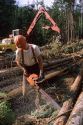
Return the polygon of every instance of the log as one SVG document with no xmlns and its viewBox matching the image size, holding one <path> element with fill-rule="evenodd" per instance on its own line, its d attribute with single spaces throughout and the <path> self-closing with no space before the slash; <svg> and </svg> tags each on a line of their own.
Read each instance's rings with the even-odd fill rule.
<svg viewBox="0 0 83 125">
<path fill-rule="evenodd" d="M 81 87 L 81 83 L 83 75 L 81 71 L 76 78 L 73 84 L 70 89 L 70 96 L 68 100 L 64 102 L 62 107 L 57 117 L 61 115 L 62 116 L 58 118 L 54 121 L 54 125 L 62 125 L 66 124 L 67 120 L 69 116 L 70 112 L 67 113 L 69 114 L 63 115 L 60 114 L 65 114 L 65 112 L 66 112 L 71 109 L 72 109 L 75 103 L 76 99 L 77 98 Z"/>
<path fill-rule="evenodd" d="M 74 62 L 70 60 L 71 61 L 67 61 L 61 62 L 59 63 L 54 65 L 54 64 L 45 68 L 44 69 L 48 71 L 54 69 L 55 69 L 59 67 L 67 67 L 68 65 L 72 65 Z"/>
<path fill-rule="evenodd" d="M 68 56 L 70 57 L 65 57 L 61 58 L 57 57 L 60 59 L 56 59 L 52 61 L 53 60 L 49 61 L 46 60 L 47 64 L 49 65 L 53 64 L 51 65 L 56 64 L 63 62 L 62 63 L 66 61 L 74 61 L 75 62 L 77 60 L 81 59 L 83 57 L 77 56 L 70 56 L 72 57 Z"/>
<path fill-rule="evenodd" d="M 7 94 L 7 100 L 9 100 L 13 98 L 14 98 L 22 93 L 22 86 L 19 87 L 11 91 Z"/>
<path fill-rule="evenodd" d="M 63 73 L 67 71 L 67 68 L 62 69 L 64 70 L 57 71 L 50 73 L 45 76 L 45 81 L 55 77 L 58 76 L 65 74 Z"/>
<path fill-rule="evenodd" d="M 66 125 L 83 125 L 83 91 L 82 91 L 78 98 L 76 103 L 73 109 L 67 122 Z"/>
<path fill-rule="evenodd" d="M 0 61 L 0 69 L 5 68 L 13 67 L 14 66 L 15 67 L 17 65 L 14 58 L 14 60 L 13 61 L 11 56 L 11 58 L 9 57 L 3 57 L 5 58 L 1 58 Z M 60 63 L 62 62 L 63 64 L 63 62 L 73 60 L 73 58 L 72 57 L 68 57 L 66 58 L 59 59 L 57 60 L 49 61 L 46 63 L 43 64 L 45 65 L 43 66 L 48 67 L 49 64 L 49 66 Z"/>
<path fill-rule="evenodd" d="M 0 71 L 0 81 L 10 78 L 11 77 L 17 76 L 22 74 L 22 70 L 19 67 L 12 67 L 12 68 L 8 68 Z M 54 61 L 52 63 L 44 64 L 44 68 L 45 68 L 45 70 L 50 70 L 50 68 L 47 67 L 52 66 L 54 68 L 53 66 L 56 65 L 58 63 L 59 64 L 59 61 L 56 61 L 56 62 Z M 66 60 L 68 60 L 67 58 Z M 61 61 L 60 61 L 61 64 Z M 57 67 L 55 66 L 55 67 Z M 60 65 L 59 65 L 60 66 Z"/>
<path fill-rule="evenodd" d="M 1 72 L 0 71 L 0 76 L 3 76 L 4 75 L 6 79 L 8 77 L 9 78 L 11 78 L 13 75 L 15 77 L 16 76 L 20 74 L 21 74 L 22 70 L 20 73 L 20 69 L 18 67 L 14 67 L 16 68 L 13 68 L 7 71 L 8 70 Z M 48 80 L 52 78 L 57 76 L 64 75 L 65 71 L 67 71 L 68 68 L 64 68 L 63 70 L 51 73 L 47 75 L 46 74 L 45 80 Z M 8 83 L 7 82 L 6 80 L 2 82 L 1 80 L 0 85 L 2 88 L 5 84 L 7 87 L 7 84 L 9 85 L 10 83 L 11 81 L 10 79 L 10 82 L 8 80 Z M 7 74 L 7 76 L 5 75 L 4 74 Z M 72 66 L 74 66 L 73 64 Z M 12 71 L 13 69 L 13 73 Z M 5 72 L 7 73 L 4 73 Z M 11 72 L 12 72 L 12 73 L 11 74 Z M 15 74 L 16 73 L 18 74 Z M 10 74 L 12 75 L 9 75 Z M 12 83 L 13 85 L 13 82 Z"/>
<path fill-rule="evenodd" d="M 5 58 L 0 58 L 0 69 L 7 68 L 11 67 L 10 68 L 17 66 L 16 62 L 12 60 L 12 56 L 11 58 L 7 58 L 3 57 Z M 44 67 L 48 67 L 49 64 L 49 66 L 57 64 L 62 62 L 63 64 L 63 62 L 73 60 L 73 58 L 71 57 L 66 57 L 68 58 L 64 58 L 52 61 L 48 62 L 44 62 Z"/>
<path fill-rule="evenodd" d="M 44 90 L 40 88 L 39 91 L 40 92 L 43 99 L 45 100 L 54 107 L 55 111 L 56 109 L 59 110 L 60 110 L 61 106 L 60 108 L 59 104 L 52 99 L 51 96 L 48 95 Z"/>
<path fill-rule="evenodd" d="M 19 67 L 12 67 L 12 68 L 8 68 L 8 69 L 0 70 L 0 81 L 6 80 L 4 80 L 10 78 L 11 77 L 22 75 L 22 70 Z M 58 60 L 57 63 L 54 62 L 52 64 L 50 63 L 50 64 L 44 64 L 44 67 L 49 67 L 49 65 L 51 65 L 52 66 L 52 68 L 54 68 L 52 65 L 56 65 L 56 64 L 59 64 Z M 78 64 L 79 63 L 80 65 L 81 61 L 78 61 L 76 64 Z M 47 71 L 47 70 L 50 70 L 50 68 L 47 69 L 45 69 Z M 71 68 L 73 66 L 73 64 L 71 64 Z M 61 64 L 61 61 L 60 61 Z M 68 60 L 68 59 L 67 59 Z M 75 64 L 74 65 L 75 65 Z M 56 67 L 56 66 L 55 67 Z"/>
<path fill-rule="evenodd" d="M 22 70 L 18 67 L 14 67 L 12 68 L 11 68 L 3 70 L 0 71 L 0 81 L 3 81 L 7 79 L 21 75 L 22 75 Z"/>
<path fill-rule="evenodd" d="M 22 93 L 22 86 L 19 87 L 11 91 L 7 94 L 5 95 L 7 96 L 2 96 L 0 97 L 0 101 L 9 100 L 10 100 L 14 98 Z"/>
<path fill-rule="evenodd" d="M 49 60 L 45 66 L 46 67 L 54 65 L 68 61 L 73 61 L 73 58 L 71 57 L 66 57 L 68 58 L 64 58 L 52 61 L 49 62 Z"/>
<path fill-rule="evenodd" d="M 16 98 L 16 96 L 20 95 L 21 93 L 22 95 L 22 86 L 19 87 L 9 92 L 7 95 L 0 98 L 1 101 L 6 100 L 10 100 Z M 54 109 L 60 110 L 60 107 L 57 102 L 54 101 L 44 90 L 40 88 L 39 91 L 41 93 L 41 97 L 50 104 L 54 107 Z M 30 94 L 28 93 L 33 92 L 31 90 L 27 93 Z"/>
<path fill-rule="evenodd" d="M 18 80 L 18 84 L 22 80 L 22 76 L 20 70 L 17 67 L 16 68 L 13 68 L 13 72 L 12 72 L 12 69 L 11 69 L 5 73 L 6 75 L 5 75 L 5 78 L 3 78 L 3 80 L 0 81 L 0 88 L 4 87 L 4 86 L 7 86 L 11 84 L 16 84 L 16 81 Z M 58 76 L 63 75 L 66 70 L 66 68 L 62 70 L 61 70 L 51 73 L 45 76 L 45 80 L 49 80 L 50 78 Z M 17 74 L 14 73 L 17 71 Z M 4 74 L 3 72 L 1 76 Z M 9 74 L 11 75 L 9 76 Z M 17 76 L 19 77 L 17 78 Z M 11 74 L 10 74 L 11 71 Z M 7 78 L 7 79 L 4 79 Z M 6 76 L 8 76 L 6 77 Z M 8 72 L 9 72 L 9 73 Z M 8 74 L 7 73 L 8 73 Z M 18 75 L 19 75 L 19 76 Z"/>
<path fill-rule="evenodd" d="M 13 89 L 14 89 L 13 86 L 20 86 L 18 85 L 22 84 L 22 78 L 23 80 L 22 76 L 17 76 L 19 77 L 10 78 L 6 80 L 0 82 L 0 91 L 5 92 L 5 91 L 8 92 Z"/>
<path fill-rule="evenodd" d="M 14 68 L 5 69 L 0 71 L 0 81 L 2 81 L 6 79 L 7 79 L 18 76 L 22 74 L 22 70 L 18 67 L 12 67 Z"/>
<path fill-rule="evenodd" d="M 45 76 L 45 81 L 51 79 L 51 78 L 61 75 L 66 71 L 66 68 L 64 70 L 58 71 L 57 72 L 54 72 L 47 75 Z M 13 91 L 10 92 L 10 93 L 14 93 L 15 92 L 15 95 L 14 94 L 12 94 L 11 98 L 13 98 L 13 96 L 16 96 L 18 93 L 14 91 L 17 91 L 18 90 L 18 92 L 20 91 L 19 88 L 16 90 L 15 88 Z M 5 83 L 4 82 L 0 82 L 1 85 L 0 86 L 3 87 L 3 84 L 5 85 L 7 85 L 7 83 L 5 79 Z M 10 84 L 8 80 L 8 86 Z M 14 83 L 16 79 L 14 79 Z M 7 95 L 10 96 L 10 94 Z M 11 83 L 12 81 L 10 81 Z M 3 84 L 2 83 L 3 83 Z M 13 84 L 13 83 L 12 83 Z M 16 93 L 17 93 L 17 94 Z"/>
</svg>

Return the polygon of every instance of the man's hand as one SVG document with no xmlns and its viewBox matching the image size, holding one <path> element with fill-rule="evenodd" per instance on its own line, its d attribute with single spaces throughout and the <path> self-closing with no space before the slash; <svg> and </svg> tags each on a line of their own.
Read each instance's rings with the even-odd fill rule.
<svg viewBox="0 0 83 125">
<path fill-rule="evenodd" d="M 40 71 L 39 78 L 38 77 L 37 83 L 42 83 L 45 79 L 44 73 L 41 69 Z"/>
</svg>

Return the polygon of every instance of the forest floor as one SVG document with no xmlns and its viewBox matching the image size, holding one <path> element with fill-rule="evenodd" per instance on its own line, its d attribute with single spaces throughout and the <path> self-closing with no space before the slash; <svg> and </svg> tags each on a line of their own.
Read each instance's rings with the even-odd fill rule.
<svg viewBox="0 0 83 125">
<path fill-rule="evenodd" d="M 27 94 L 25 98 L 23 97 L 22 93 L 18 96 L 12 100 L 11 105 L 12 105 L 12 109 L 16 115 L 16 119 L 14 123 L 11 125 L 53 125 L 53 119 L 50 123 L 49 121 L 57 116 L 59 110 L 55 110 L 53 106 L 48 103 L 47 101 L 42 98 L 42 96 L 38 96 L 38 94 L 31 86 L 27 85 Z M 55 78 L 54 80 L 49 82 L 49 83 L 44 86 L 43 87 L 44 90 L 58 103 L 61 108 L 62 106 L 64 101 L 68 98 L 69 98 L 70 92 L 69 90 L 77 75 L 77 72 L 69 72 L 69 73 L 64 75 L 60 77 Z M 64 48 L 62 49 L 60 49 L 60 43 L 59 45 L 55 45 L 55 43 L 51 44 L 43 48 L 42 53 L 43 57 L 46 62 L 48 62 L 48 57 L 49 59 L 49 61 L 56 59 L 57 61 L 60 57 L 61 58 L 72 56 L 72 57 L 77 56 L 83 56 L 83 49 L 76 50 L 73 46 L 69 46 L 68 44 L 68 49 L 64 45 Z M 11 78 L 7 80 L 9 80 L 14 83 L 7 86 L 2 87 L 4 88 L 0 88 L 1 91 L 4 92 L 8 92 L 20 86 L 21 86 L 22 80 L 22 75 Z M 81 42 L 83 48 L 83 39 Z M 75 47 L 78 45 L 73 45 L 75 46 Z"/>
</svg>

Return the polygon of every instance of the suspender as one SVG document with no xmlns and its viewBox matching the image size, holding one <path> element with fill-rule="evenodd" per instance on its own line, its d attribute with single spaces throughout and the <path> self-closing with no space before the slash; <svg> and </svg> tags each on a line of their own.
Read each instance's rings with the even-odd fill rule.
<svg viewBox="0 0 83 125">
<path fill-rule="evenodd" d="M 30 45 L 33 55 L 35 61 L 37 64 L 37 59 L 33 48 L 32 45 Z M 22 60 L 22 64 L 24 64 L 24 56 L 23 49 L 21 49 Z"/>
<path fill-rule="evenodd" d="M 32 50 L 33 56 L 36 63 L 37 63 L 37 59 L 33 48 L 32 45 L 30 45 Z"/>
<path fill-rule="evenodd" d="M 23 49 L 21 49 L 21 53 L 22 59 L 22 63 L 24 66 L 24 56 Z"/>
</svg>

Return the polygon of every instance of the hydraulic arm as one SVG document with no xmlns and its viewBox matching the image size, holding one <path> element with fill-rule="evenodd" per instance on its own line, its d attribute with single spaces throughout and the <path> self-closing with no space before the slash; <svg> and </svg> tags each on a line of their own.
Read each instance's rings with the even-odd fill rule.
<svg viewBox="0 0 83 125">
<path fill-rule="evenodd" d="M 54 21 L 47 12 L 44 7 L 40 7 L 40 8 L 32 22 L 28 30 L 27 31 L 27 36 L 29 36 L 36 24 L 40 18 L 42 14 L 45 14 L 46 19 L 50 21 L 52 24 L 51 26 L 47 26 L 47 25 L 42 28 L 44 28 L 48 30 L 49 29 L 50 29 L 59 33 L 60 33 L 60 29 Z"/>
</svg>

